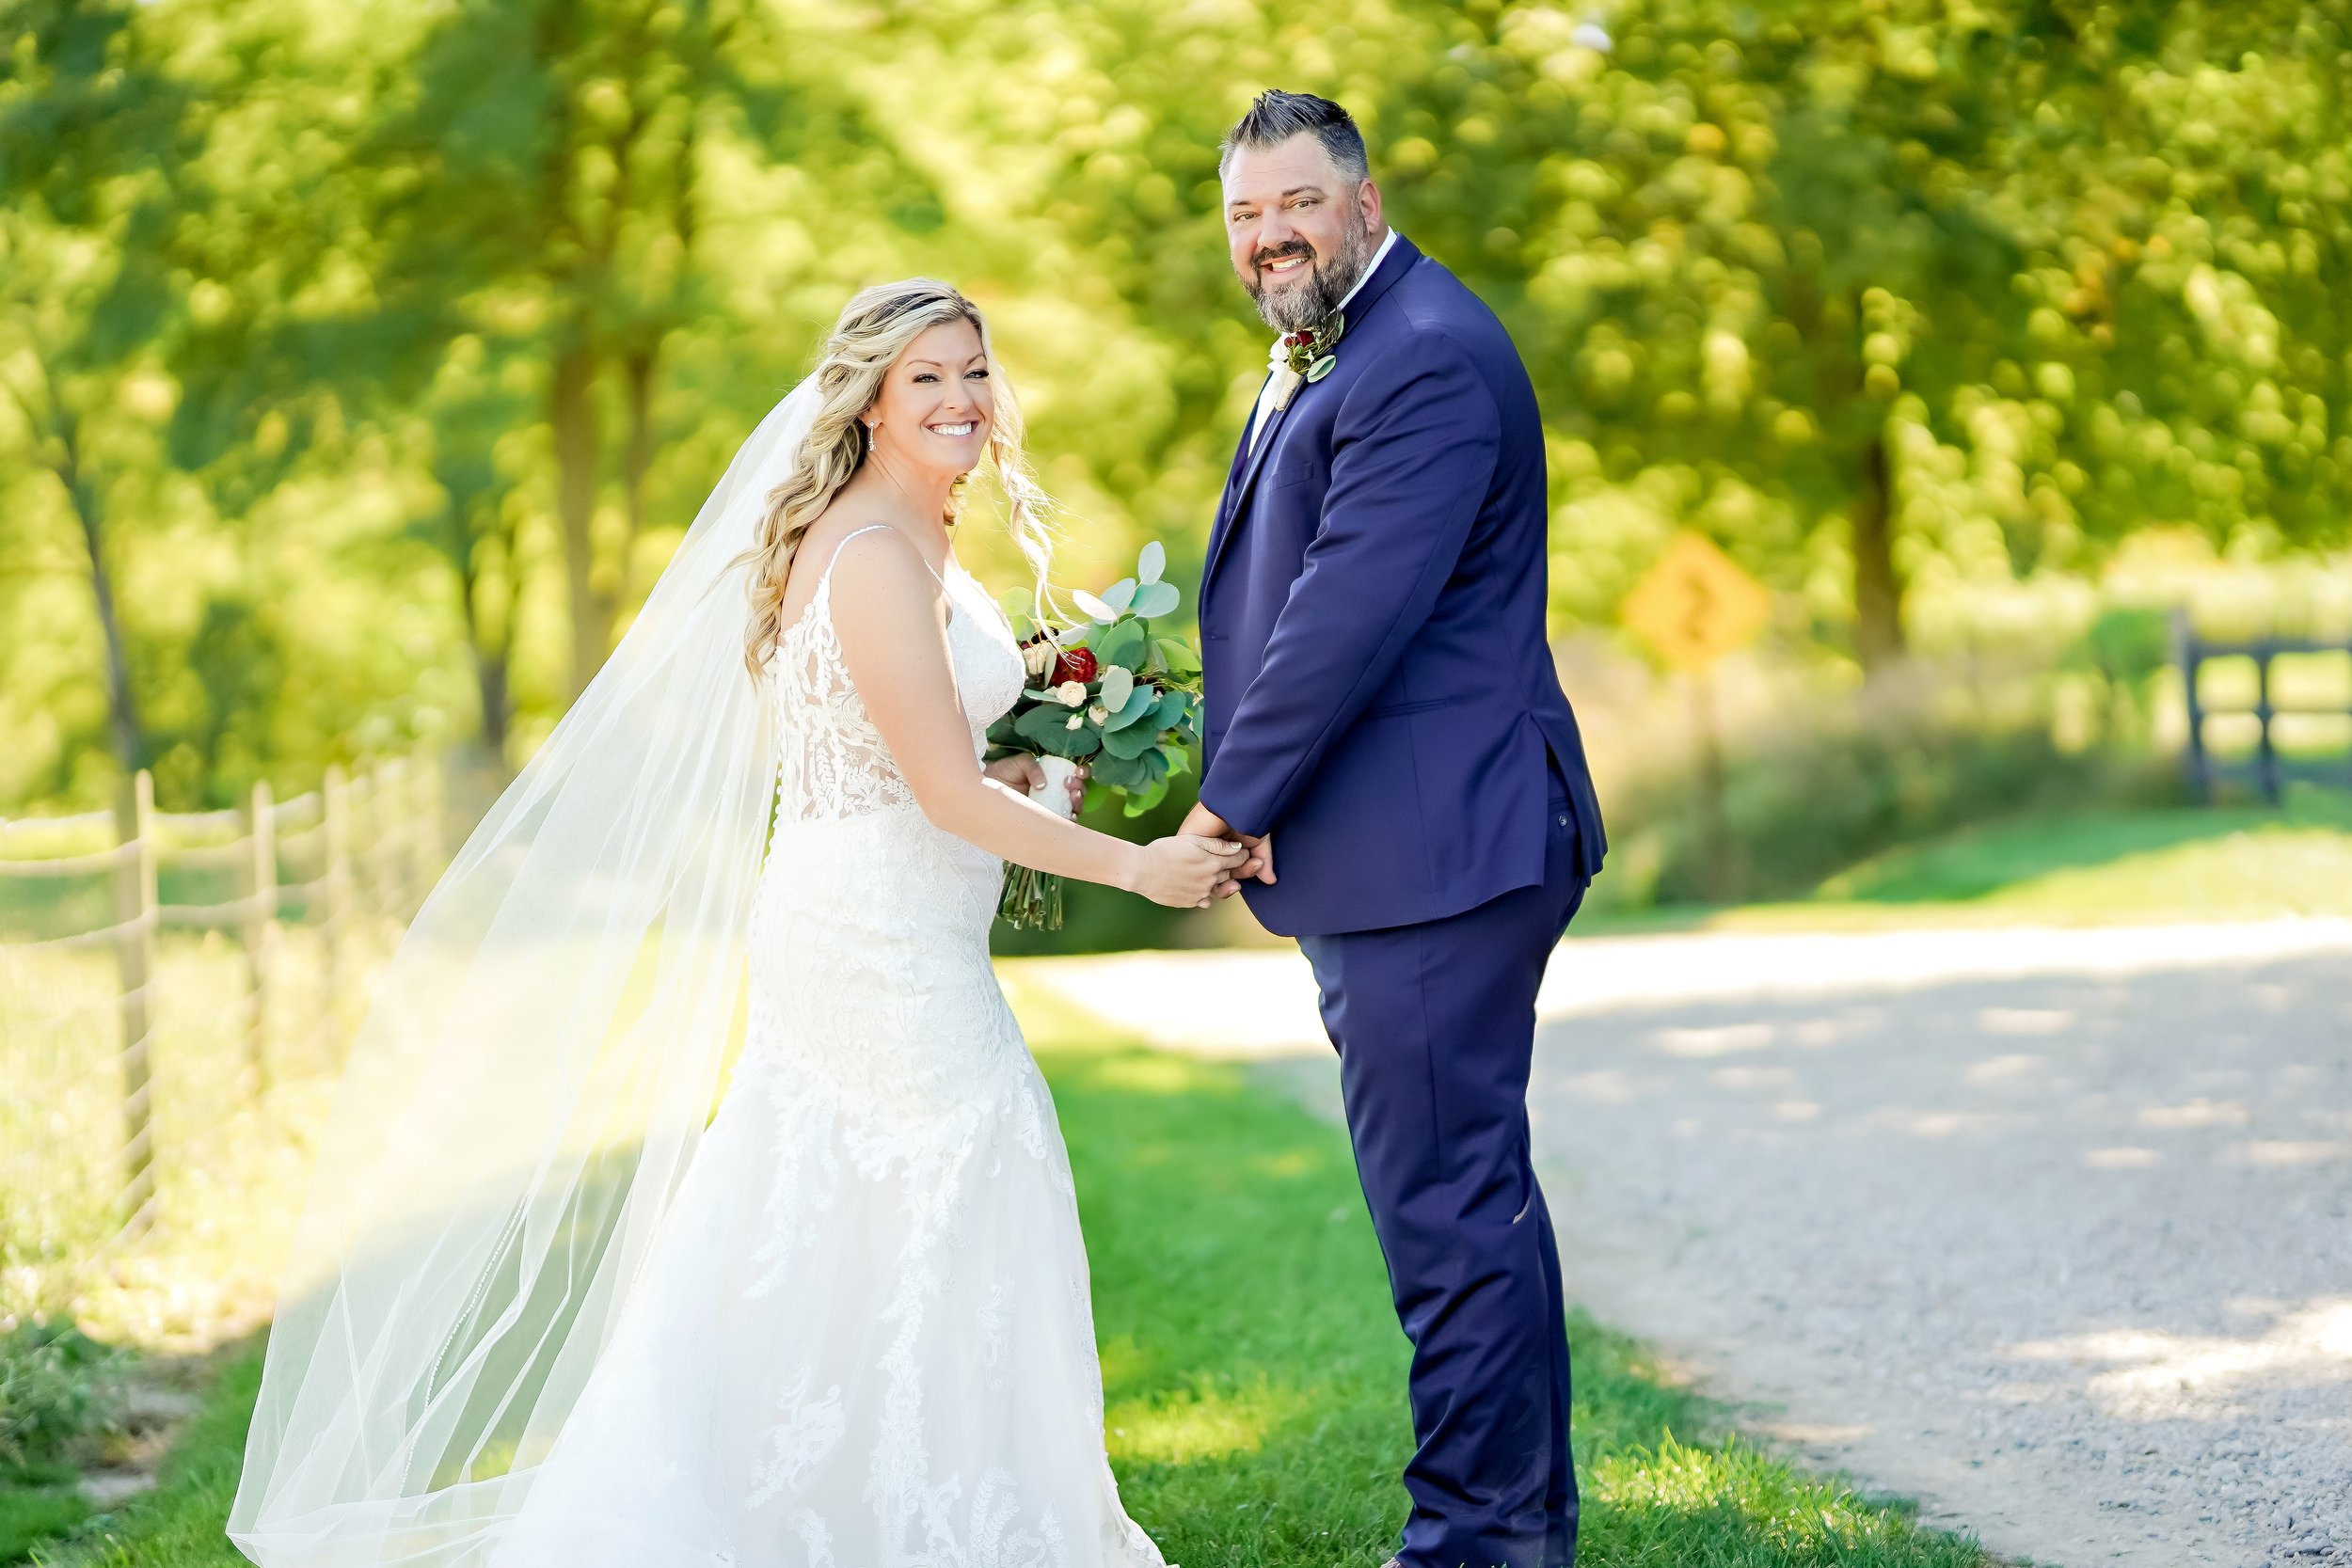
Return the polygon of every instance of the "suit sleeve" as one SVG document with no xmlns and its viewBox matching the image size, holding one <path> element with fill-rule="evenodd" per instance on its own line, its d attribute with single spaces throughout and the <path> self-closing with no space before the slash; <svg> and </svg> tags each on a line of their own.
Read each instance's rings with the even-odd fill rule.
<svg viewBox="0 0 2352 1568">
<path fill-rule="evenodd" d="M 1269 638 L 1262 667 L 1232 711 L 1200 789 L 1201 801 L 1239 832 L 1255 836 L 1271 829 L 1311 778 L 1326 752 L 1383 689 L 1452 574 L 1491 484 L 1500 448 L 1500 414 L 1468 351 L 1449 337 L 1423 332 L 1404 340 L 1357 383 L 1335 421 L 1331 477 L 1318 530 Z"/>
</svg>

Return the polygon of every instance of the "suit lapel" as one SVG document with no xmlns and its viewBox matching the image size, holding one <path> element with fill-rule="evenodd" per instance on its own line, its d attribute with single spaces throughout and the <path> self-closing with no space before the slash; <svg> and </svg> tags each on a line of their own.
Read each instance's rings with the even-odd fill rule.
<svg viewBox="0 0 2352 1568">
<path fill-rule="evenodd" d="M 1229 542 L 1237 530 L 1249 493 L 1268 453 L 1273 450 L 1290 408 L 1308 393 L 1313 384 L 1297 386 L 1287 406 L 1270 410 L 1254 445 L 1247 423 L 1228 481 L 1202 576 L 1201 593 L 1204 599 Z M 1343 332 L 1338 352 L 1344 352 L 1349 334 L 1368 317 L 1380 299 L 1422 256 L 1417 247 L 1400 233 L 1388 257 L 1347 304 L 1348 332 Z"/>
<path fill-rule="evenodd" d="M 1251 451 L 1249 439 L 1249 423 L 1254 422 L 1257 404 L 1263 395 L 1264 385 L 1263 381 L 1258 396 L 1253 398 L 1249 422 L 1246 422 L 1242 437 L 1230 463 L 1227 482 L 1222 491 L 1213 536 L 1230 524 L 1233 506 Z"/>
<path fill-rule="evenodd" d="M 1301 385 L 1295 388 L 1289 404 L 1277 407 L 1269 407 L 1254 444 L 1249 442 L 1248 432 L 1245 431 L 1241 472 L 1232 489 L 1232 516 L 1237 516 L 1268 454 L 1274 447 L 1279 430 L 1286 419 L 1290 407 L 1295 406 L 1307 387 Z"/>
</svg>

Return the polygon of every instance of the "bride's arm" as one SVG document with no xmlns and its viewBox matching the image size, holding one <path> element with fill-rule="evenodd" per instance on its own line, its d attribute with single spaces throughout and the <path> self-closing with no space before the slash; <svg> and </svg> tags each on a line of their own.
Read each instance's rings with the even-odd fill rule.
<svg viewBox="0 0 2352 1568">
<path fill-rule="evenodd" d="M 1214 885 L 1247 851 L 1221 841 L 1181 834 L 1140 847 L 1070 822 L 982 772 L 957 692 L 945 631 L 945 602 L 939 586 L 903 538 L 878 531 L 846 543 L 833 568 L 833 619 L 850 677 L 918 806 L 933 824 L 1005 860 L 1042 871 L 1120 887 L 1171 906 L 1205 905 Z"/>
</svg>

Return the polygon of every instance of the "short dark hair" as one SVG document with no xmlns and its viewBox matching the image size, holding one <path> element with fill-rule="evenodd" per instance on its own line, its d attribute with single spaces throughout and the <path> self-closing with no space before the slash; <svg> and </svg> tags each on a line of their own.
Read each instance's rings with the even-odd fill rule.
<svg viewBox="0 0 2352 1568">
<path fill-rule="evenodd" d="M 1315 95 L 1271 89 L 1262 92 L 1220 144 L 1220 174 L 1237 148 L 1261 150 L 1276 146 L 1300 134 L 1313 134 L 1342 175 L 1359 183 L 1370 177 L 1365 141 L 1350 113 L 1339 103 Z"/>
</svg>

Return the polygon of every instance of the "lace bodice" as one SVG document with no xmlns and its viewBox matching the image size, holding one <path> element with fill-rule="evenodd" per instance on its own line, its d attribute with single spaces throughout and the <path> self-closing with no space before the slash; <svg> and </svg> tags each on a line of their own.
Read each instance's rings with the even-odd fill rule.
<svg viewBox="0 0 2352 1568">
<path fill-rule="evenodd" d="M 778 721 L 778 820 L 831 820 L 914 806 L 914 797 L 855 688 L 844 659 L 831 607 L 832 574 L 843 549 L 866 534 L 889 531 L 886 525 L 870 525 L 847 534 L 835 546 L 811 598 L 768 656 L 767 668 Z M 985 751 L 985 731 L 1017 700 L 1025 678 L 1021 655 L 1003 615 L 969 574 L 951 562 L 949 574 L 940 579 L 951 602 L 946 636 L 956 687 L 973 737 L 976 763 Z"/>
</svg>

